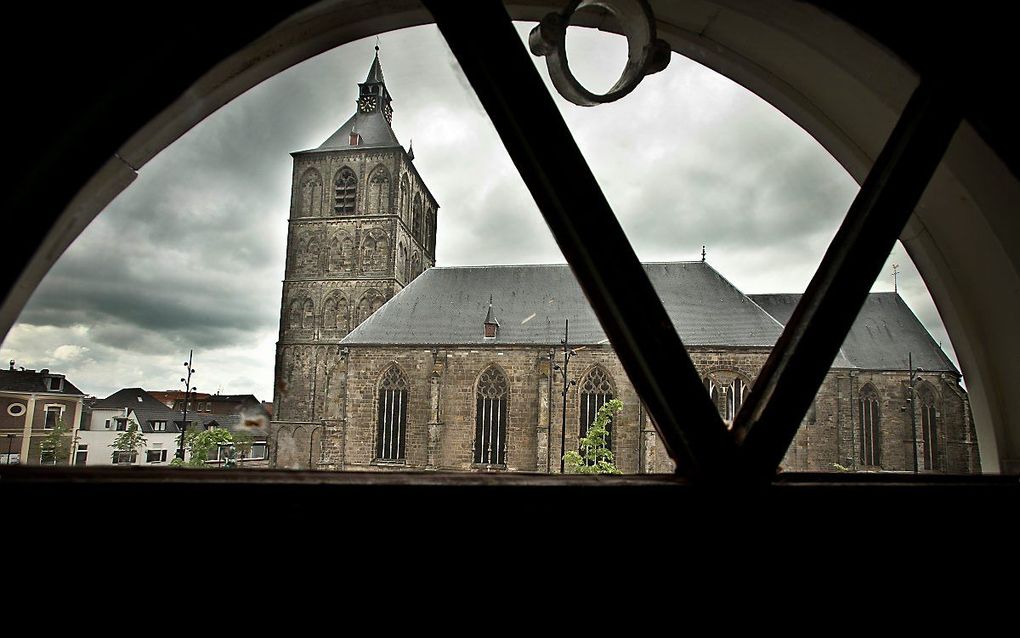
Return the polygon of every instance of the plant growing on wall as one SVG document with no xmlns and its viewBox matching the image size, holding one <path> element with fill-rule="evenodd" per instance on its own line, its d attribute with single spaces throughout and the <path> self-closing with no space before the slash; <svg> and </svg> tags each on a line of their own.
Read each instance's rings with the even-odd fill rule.
<svg viewBox="0 0 1020 638">
<path fill-rule="evenodd" d="M 615 466 L 613 453 L 607 445 L 608 425 L 613 416 L 622 411 L 623 403 L 617 399 L 613 399 L 606 402 L 599 410 L 594 421 L 589 428 L 585 437 L 581 438 L 579 445 L 579 451 L 569 451 L 564 456 L 566 473 L 599 474 L 621 474 L 620 470 Z"/>
</svg>

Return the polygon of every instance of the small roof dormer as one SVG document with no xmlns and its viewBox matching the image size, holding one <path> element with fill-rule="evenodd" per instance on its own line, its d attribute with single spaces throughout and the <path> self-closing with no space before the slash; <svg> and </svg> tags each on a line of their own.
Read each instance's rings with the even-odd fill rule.
<svg viewBox="0 0 1020 638">
<path fill-rule="evenodd" d="M 492 296 L 491 293 L 487 313 L 483 324 L 484 326 L 484 339 L 495 339 L 497 335 L 499 326 L 499 322 L 494 316 L 492 302 Z"/>
</svg>

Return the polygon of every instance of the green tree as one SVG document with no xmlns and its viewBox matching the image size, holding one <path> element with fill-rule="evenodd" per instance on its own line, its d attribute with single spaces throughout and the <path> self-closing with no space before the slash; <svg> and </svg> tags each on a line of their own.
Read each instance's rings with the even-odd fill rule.
<svg viewBox="0 0 1020 638">
<path fill-rule="evenodd" d="M 613 453 L 607 445 L 608 430 L 607 426 L 612 418 L 623 408 L 623 403 L 619 400 L 613 399 L 606 402 L 599 410 L 585 437 L 580 440 L 579 445 L 580 451 L 569 451 L 564 456 L 566 473 L 599 474 L 621 474 L 620 470 L 615 466 Z"/>
<path fill-rule="evenodd" d="M 147 442 L 146 438 L 140 430 L 136 421 L 130 420 L 125 430 L 116 436 L 111 444 L 113 450 L 112 457 L 115 464 L 120 453 L 130 453 L 133 464 L 139 449 L 145 449 Z"/>
<path fill-rule="evenodd" d="M 171 465 L 177 466 L 204 467 L 209 454 L 219 446 L 234 443 L 235 439 L 226 428 L 213 427 L 206 430 L 198 431 L 198 428 L 190 428 L 185 435 L 185 450 L 190 453 L 189 461 L 183 462 L 179 459 L 175 458 Z"/>
<path fill-rule="evenodd" d="M 55 463 L 69 460 L 70 451 L 75 441 L 69 434 L 69 429 L 62 419 L 58 419 L 54 428 L 47 433 L 40 442 L 41 456 L 40 461 L 48 464 L 51 457 Z"/>
</svg>

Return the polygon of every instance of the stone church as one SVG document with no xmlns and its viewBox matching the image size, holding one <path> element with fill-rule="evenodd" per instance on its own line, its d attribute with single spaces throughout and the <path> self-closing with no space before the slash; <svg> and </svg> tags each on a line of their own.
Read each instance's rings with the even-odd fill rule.
<svg viewBox="0 0 1020 638">
<path fill-rule="evenodd" d="M 600 405 L 611 398 L 621 399 L 625 408 L 611 423 L 610 440 L 618 467 L 625 473 L 672 472 L 675 468 L 586 299 L 567 265 L 434 267 L 438 205 L 391 128 L 392 106 L 377 52 L 365 81 L 360 84 L 355 114 L 317 149 L 294 153 L 293 188 L 276 369 L 276 391 L 270 453 L 274 467 L 354 471 L 434 470 L 560 472 L 561 434 L 567 450 L 575 449 Z M 870 294 L 784 460 L 784 470 L 833 471 L 980 472 L 977 439 L 960 373 L 896 293 Z M 794 294 L 744 295 L 704 261 L 649 264 L 645 267 L 724 421 L 730 425 L 800 297 Z M 569 320 L 569 388 L 564 399 L 562 376 L 552 367 L 562 360 L 561 340 Z"/>
</svg>

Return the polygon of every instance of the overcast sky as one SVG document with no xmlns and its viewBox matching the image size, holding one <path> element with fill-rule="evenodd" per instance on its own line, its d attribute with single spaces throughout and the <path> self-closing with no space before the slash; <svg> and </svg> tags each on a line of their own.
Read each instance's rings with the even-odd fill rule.
<svg viewBox="0 0 1020 638">
<path fill-rule="evenodd" d="M 141 386 L 151 390 L 176 389 L 189 348 L 195 348 L 195 384 L 204 392 L 249 393 L 271 401 L 291 180 L 291 152 L 317 147 L 354 112 L 358 82 L 363 81 L 372 60 L 375 37 L 332 50 L 269 79 L 215 113 L 146 165 L 137 178 L 79 237 L 44 280 L 0 349 L 0 360 L 16 359 L 19 366 L 62 372 L 86 393 L 105 396 L 123 387 Z M 665 72 L 647 77 L 631 95 L 616 103 L 593 108 L 574 107 L 554 94 L 542 61 L 535 61 L 641 260 L 694 260 L 706 243 L 709 263 L 745 293 L 803 291 L 858 188 L 855 182 L 813 138 L 761 99 L 711 70 L 675 54 Z M 416 167 L 438 201 L 437 266 L 564 262 L 529 193 L 437 29 L 428 25 L 381 36 L 381 59 L 394 110 L 393 129 L 406 146 L 413 137 Z M 573 70 L 593 90 L 605 90 L 615 81 L 626 55 L 622 38 L 573 28 L 567 41 Z M 899 243 L 873 290 L 892 290 L 891 263 L 900 264 L 900 294 L 956 362 L 931 297 Z M 523 39 L 531 25 L 518 25 Z"/>
</svg>

